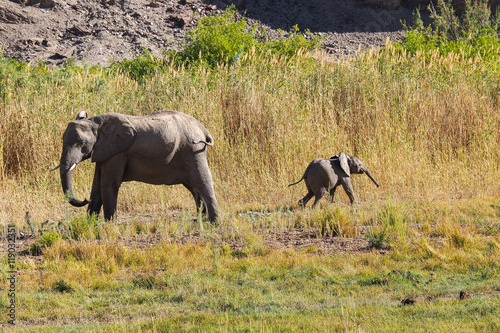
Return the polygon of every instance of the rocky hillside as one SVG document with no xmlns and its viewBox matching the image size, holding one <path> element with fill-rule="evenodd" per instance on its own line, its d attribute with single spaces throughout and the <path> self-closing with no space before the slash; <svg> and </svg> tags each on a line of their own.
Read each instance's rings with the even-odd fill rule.
<svg viewBox="0 0 500 333">
<path fill-rule="evenodd" d="M 144 46 L 155 54 L 161 54 L 162 50 L 179 48 L 186 31 L 195 26 L 198 19 L 207 15 L 213 15 L 233 3 L 251 24 L 258 22 L 267 29 L 271 37 L 277 35 L 279 29 L 286 31 L 295 25 L 324 36 L 323 46 L 337 56 L 354 54 L 360 46 L 364 48 L 381 45 L 386 39 L 397 40 L 403 36 L 401 20 L 411 21 L 411 14 L 416 5 L 423 1 L 397 0 L 213 0 L 0 0 L 0 47 L 5 56 L 33 62 L 43 61 L 50 65 L 61 64 L 73 57 L 77 63 L 108 65 L 113 62 L 136 56 Z"/>
</svg>

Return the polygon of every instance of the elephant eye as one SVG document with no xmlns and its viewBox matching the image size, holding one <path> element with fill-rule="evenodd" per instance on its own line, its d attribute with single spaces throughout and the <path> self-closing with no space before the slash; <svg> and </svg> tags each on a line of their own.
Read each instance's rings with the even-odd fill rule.
<svg viewBox="0 0 500 333">
<path fill-rule="evenodd" d="M 93 146 L 89 144 L 86 143 L 82 145 L 81 149 L 82 153 L 86 154 L 90 153 L 93 149 Z"/>
</svg>

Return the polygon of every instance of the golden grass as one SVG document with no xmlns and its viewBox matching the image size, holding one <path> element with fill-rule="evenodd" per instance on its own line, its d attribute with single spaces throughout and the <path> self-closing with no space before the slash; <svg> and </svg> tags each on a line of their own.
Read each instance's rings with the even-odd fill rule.
<svg viewBox="0 0 500 333">
<path fill-rule="evenodd" d="M 171 68 L 154 76 L 143 86 L 123 75 L 115 76 L 87 70 L 65 75 L 54 69 L 42 75 L 38 68 L 27 66 L 20 81 L 5 79 L 6 93 L 0 103 L 1 115 L 3 119 L 0 162 L 2 221 L 22 221 L 27 210 L 34 221 L 58 220 L 81 210 L 70 208 L 61 193 L 58 174 L 47 171 L 58 164 L 61 147 L 61 137 L 66 125 L 82 109 L 91 115 L 112 111 L 140 115 L 167 108 L 180 110 L 196 117 L 210 130 L 215 139 L 215 146 L 209 149 L 209 160 L 222 210 L 226 212 L 293 205 L 306 193 L 303 183 L 287 189 L 286 184 L 299 179 L 310 161 L 318 157 L 328 157 L 341 151 L 358 156 L 368 167 L 382 186 L 376 189 L 366 176 L 353 176 L 355 190 L 361 202 L 377 204 L 389 200 L 449 201 L 464 198 L 487 198 L 499 195 L 499 126 L 497 74 L 479 60 L 466 60 L 454 54 L 444 57 L 410 57 L 395 53 L 390 45 L 385 51 L 338 63 L 311 60 L 305 55 L 288 60 L 249 53 L 239 64 L 232 67 L 221 66 L 215 73 L 202 69 Z M 192 199 L 182 187 L 155 187 L 133 183 L 124 185 L 120 193 L 118 214 L 161 214 L 172 208 L 192 209 Z M 75 171 L 75 189 L 78 197 L 88 197 L 93 172 L 90 163 L 84 162 Z M 340 189 L 337 200 L 348 202 L 345 194 Z"/>
<path fill-rule="evenodd" d="M 83 330 L 136 331 L 228 330 L 291 331 L 400 331 L 410 316 L 421 331 L 446 331 L 458 327 L 487 331 L 498 329 L 498 264 L 500 255 L 499 146 L 499 69 L 478 59 L 467 60 L 458 55 L 410 57 L 397 53 L 390 45 L 383 51 L 332 64 L 323 54 L 298 56 L 290 60 L 251 53 L 232 67 L 220 66 L 217 71 L 169 67 L 140 84 L 123 75 L 112 75 L 100 69 L 63 71 L 30 66 L 18 73 L 0 72 L 0 184 L 0 226 L 13 222 L 21 229 L 58 229 L 65 238 L 43 249 L 44 261 L 18 256 L 18 320 L 28 330 L 52 330 L 63 321 Z M 59 163 L 63 130 L 79 111 L 87 110 L 90 115 L 113 112 L 141 115 L 161 109 L 176 109 L 197 117 L 216 138 L 208 154 L 222 217 L 218 226 L 192 220 L 195 213 L 192 197 L 182 186 L 154 186 L 138 183 L 125 183 L 120 191 L 117 223 L 86 219 L 83 209 L 73 208 L 63 199 L 58 173 L 48 171 Z M 336 192 L 336 203 L 317 209 L 297 209 L 297 201 L 307 192 L 303 183 L 290 188 L 286 185 L 299 179 L 310 161 L 342 152 L 358 156 L 368 167 L 382 187 L 376 188 L 366 176 L 353 176 L 354 187 L 360 203 L 351 207 L 342 188 Z M 369 251 L 318 256 L 316 244 L 299 250 L 269 247 L 269 239 L 294 228 L 313 230 L 326 240 L 336 236 L 368 240 L 377 246 Z M 74 182 L 77 198 L 88 197 L 94 168 L 87 160 L 76 168 Z M 136 235 L 158 239 L 141 247 L 129 244 Z M 401 307 L 401 299 L 411 296 L 420 298 L 415 307 Z M 180 237 L 197 233 L 198 243 L 180 244 Z M 472 300 L 458 301 L 457 296 L 462 288 L 474 294 Z M 234 250 L 222 240 L 242 243 L 242 249 Z"/>
</svg>

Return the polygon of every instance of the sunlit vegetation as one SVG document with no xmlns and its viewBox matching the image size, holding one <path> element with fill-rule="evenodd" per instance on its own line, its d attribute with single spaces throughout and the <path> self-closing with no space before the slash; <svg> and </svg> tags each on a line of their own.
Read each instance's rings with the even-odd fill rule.
<svg viewBox="0 0 500 333">
<path fill-rule="evenodd" d="M 136 59 L 105 68 L 68 66 L 57 69 L 0 58 L 0 206 L 0 220 L 4 229 L 9 222 L 33 238 L 18 241 L 17 328 L 21 331 L 165 331 L 295 332 L 356 331 L 381 332 L 406 331 L 499 331 L 500 301 L 500 155 L 500 78 L 498 52 L 473 51 L 465 33 L 443 52 L 444 38 L 439 27 L 414 27 L 404 42 L 334 62 L 317 48 L 319 40 L 296 29 L 278 41 L 266 41 L 265 34 L 245 26 L 230 10 L 214 20 L 233 24 L 229 41 L 206 37 L 207 33 L 224 34 L 206 22 L 191 34 L 184 51 L 155 58 L 146 51 Z M 81 109 L 92 115 L 111 112 L 140 115 L 163 109 L 175 109 L 195 116 L 216 138 L 208 156 L 221 209 L 221 220 L 213 225 L 197 217 L 191 195 L 184 188 L 128 183 L 121 188 L 117 222 L 87 217 L 84 210 L 71 207 L 64 199 L 58 174 L 48 171 L 59 163 L 62 132 Z M 297 202 L 306 192 L 304 184 L 289 188 L 287 184 L 299 180 L 310 161 L 320 156 L 326 158 L 341 151 L 362 158 L 382 187 L 376 188 L 366 176 L 352 176 L 359 204 L 350 207 L 347 196 L 339 189 L 334 203 L 325 203 L 319 208 L 298 209 Z M 75 169 L 74 185 L 78 198 L 88 196 L 93 174 L 91 162 L 84 162 Z M 478 50 L 497 49 L 498 35 L 492 25 Z M 202 41 L 239 42 L 222 51 L 198 44 Z M 282 242 L 294 232 L 305 236 L 300 245 Z M 324 244 L 343 241 L 351 246 L 329 250 Z M 7 259 L 3 256 L 1 288 L 5 291 Z M 0 304 L 7 305 L 7 294 L 1 291 Z M 430 46 L 436 35 L 440 44 Z"/>
</svg>

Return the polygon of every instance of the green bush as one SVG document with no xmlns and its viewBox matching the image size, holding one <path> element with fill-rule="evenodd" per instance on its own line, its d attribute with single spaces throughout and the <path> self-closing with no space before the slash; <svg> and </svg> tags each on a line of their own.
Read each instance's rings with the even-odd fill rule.
<svg viewBox="0 0 500 333">
<path fill-rule="evenodd" d="M 86 216 L 88 215 L 83 215 L 75 218 L 71 220 L 70 225 L 70 237 L 75 240 L 90 239 L 98 239 L 100 236 L 100 229 L 98 224 L 98 220 L 96 215 Z"/>
<path fill-rule="evenodd" d="M 23 86 L 26 82 L 26 78 L 24 74 L 26 71 L 27 63 L 10 58 L 5 58 L 2 56 L 0 56 L 0 82 L 3 82 L 0 86 L 0 98 L 3 102 L 7 103 L 12 95 L 13 87 L 18 86 Z"/>
<path fill-rule="evenodd" d="M 298 26 L 294 25 L 290 34 L 285 37 L 282 37 L 277 40 L 269 40 L 262 43 L 262 47 L 266 50 L 270 50 L 274 53 L 277 53 L 284 56 L 291 57 L 295 55 L 300 51 L 306 51 L 316 49 L 321 46 L 321 37 L 317 35 L 313 35 L 309 30 L 306 30 L 305 33 L 301 33 Z"/>
<path fill-rule="evenodd" d="M 52 289 L 55 291 L 62 293 L 69 293 L 74 291 L 74 288 L 68 283 L 62 279 L 61 279 L 57 281 L 56 281 L 53 286 Z"/>
<path fill-rule="evenodd" d="M 218 16 L 201 18 L 198 27 L 189 32 L 183 50 L 176 56 L 185 63 L 201 62 L 212 68 L 219 64 L 227 64 L 232 65 L 253 48 L 264 53 L 278 54 L 287 57 L 291 57 L 302 51 L 308 51 L 319 47 L 321 40 L 319 36 L 311 34 L 307 29 L 305 33 L 300 32 L 299 28 L 296 24 L 290 33 L 286 35 L 280 31 L 284 35 L 276 40 L 269 40 L 265 29 L 259 30 L 254 27 L 249 27 L 243 18 L 237 18 L 238 14 L 234 6 L 230 6 Z"/>
<path fill-rule="evenodd" d="M 378 249 L 382 248 L 389 243 L 389 233 L 387 225 L 382 227 L 373 227 L 365 236 L 368 242 L 370 247 Z"/>
<path fill-rule="evenodd" d="M 311 34 L 308 30 L 303 34 L 296 25 L 288 35 L 281 32 L 283 36 L 276 40 L 268 40 L 265 29 L 259 30 L 249 26 L 239 14 L 234 6 L 231 6 L 217 15 L 201 18 L 197 27 L 188 32 L 181 51 L 174 51 L 168 52 L 161 58 L 154 56 L 148 49 L 143 49 L 141 54 L 132 60 L 124 60 L 111 66 L 109 72 L 114 73 L 125 73 L 135 80 L 141 83 L 146 79 L 155 75 L 171 67 L 173 62 L 176 66 L 201 65 L 214 69 L 217 65 L 224 64 L 232 65 L 239 61 L 241 57 L 253 49 L 263 53 L 277 54 L 289 58 L 301 52 L 319 48 L 321 40 L 319 36 Z"/>
<path fill-rule="evenodd" d="M 129 75 L 133 79 L 139 82 L 142 82 L 146 79 L 151 77 L 160 72 L 169 65 L 167 58 L 161 59 L 153 56 L 151 52 L 143 47 L 141 54 L 134 59 L 130 60 L 126 59 L 118 63 L 114 63 L 110 68 L 111 73 L 124 73 Z"/>
<path fill-rule="evenodd" d="M 405 50 L 409 54 L 414 55 L 418 52 L 427 52 L 437 49 L 442 56 L 451 53 L 462 54 L 466 59 L 480 56 L 485 60 L 497 61 L 500 42 L 498 33 L 499 25 L 499 18 L 492 16 L 487 0 L 465 1 L 465 10 L 460 16 L 456 14 L 450 1 L 438 0 L 435 7 L 432 4 L 428 7 L 432 21 L 431 25 L 425 27 L 418 9 L 414 16 L 414 22 L 412 27 L 406 27 L 407 32 L 403 41 L 396 46 L 399 51 Z"/>
<path fill-rule="evenodd" d="M 50 247 L 58 241 L 62 239 L 61 235 L 56 231 L 49 231 L 40 236 L 39 243 L 42 248 L 46 248 Z"/>
<path fill-rule="evenodd" d="M 255 29 L 248 27 L 247 23 L 242 19 L 235 19 L 237 12 L 234 6 L 230 6 L 220 14 L 215 16 L 200 19 L 198 27 L 188 32 L 184 48 L 178 55 L 179 59 L 187 63 L 191 63 L 201 61 L 210 67 L 214 67 L 218 64 L 223 63 L 231 64 L 237 61 L 242 54 L 246 52 L 254 46 L 256 42 L 254 37 Z"/>
</svg>

